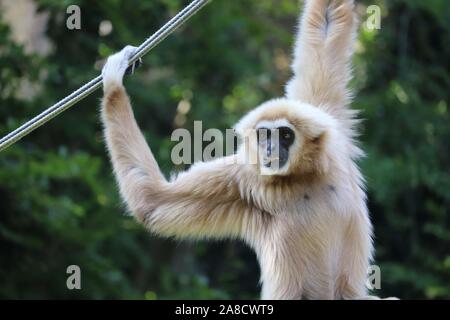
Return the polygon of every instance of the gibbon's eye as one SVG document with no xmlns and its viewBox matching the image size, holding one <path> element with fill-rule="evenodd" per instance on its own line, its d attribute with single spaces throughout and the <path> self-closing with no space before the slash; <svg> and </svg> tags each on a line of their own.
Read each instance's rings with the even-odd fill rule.
<svg viewBox="0 0 450 320">
<path fill-rule="evenodd" d="M 264 141 L 267 140 L 271 138 L 271 131 L 267 128 L 258 128 L 257 131 L 257 138 L 258 144 L 260 141 Z"/>
<path fill-rule="evenodd" d="M 288 145 L 292 144 L 293 141 L 295 136 L 293 130 L 288 127 L 280 127 L 278 128 L 279 132 L 279 136 L 280 142 L 281 142 Z"/>
</svg>

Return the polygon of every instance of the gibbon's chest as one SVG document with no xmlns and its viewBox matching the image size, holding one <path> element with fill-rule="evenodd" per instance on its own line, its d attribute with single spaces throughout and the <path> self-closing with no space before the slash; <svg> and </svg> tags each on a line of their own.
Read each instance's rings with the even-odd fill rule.
<svg viewBox="0 0 450 320">
<path fill-rule="evenodd" d="M 340 192 L 334 185 L 324 185 L 323 187 L 317 188 L 305 189 L 290 205 L 285 207 L 285 211 L 275 214 L 261 240 L 261 243 L 265 243 L 264 247 L 262 260 L 276 258 L 277 261 L 266 262 L 278 264 L 282 261 L 294 261 L 295 264 L 299 263 L 305 255 L 310 255 L 320 260 L 324 255 L 329 256 L 330 250 L 338 252 L 349 220 L 349 213 L 354 211 L 351 207 L 351 199 L 345 199 L 347 192 Z"/>
<path fill-rule="evenodd" d="M 314 272 L 323 265 L 323 261 L 328 261 L 331 270 L 337 262 L 329 257 L 339 257 L 338 252 L 342 250 L 342 240 L 345 235 L 346 226 L 348 221 L 345 215 L 348 211 L 346 202 L 344 198 L 345 194 L 340 195 L 336 187 L 328 184 L 320 188 L 305 189 L 285 212 L 279 212 L 271 221 L 270 226 L 265 231 L 260 240 L 260 246 L 257 250 L 261 268 L 267 274 L 279 273 L 279 277 L 290 275 L 295 279 L 286 279 L 287 283 L 298 280 L 296 276 L 304 276 L 308 272 Z M 298 273 L 293 274 L 292 269 L 298 270 Z"/>
<path fill-rule="evenodd" d="M 326 218 L 347 211 L 350 203 L 351 199 L 346 199 L 347 192 L 344 192 L 344 188 L 331 183 L 312 187 L 304 188 L 297 191 L 294 199 L 283 199 L 282 202 L 285 212 L 281 215 L 286 217 L 287 219 L 291 219 L 294 224 L 305 222 L 306 223 L 312 219 L 316 219 L 322 217 Z"/>
</svg>

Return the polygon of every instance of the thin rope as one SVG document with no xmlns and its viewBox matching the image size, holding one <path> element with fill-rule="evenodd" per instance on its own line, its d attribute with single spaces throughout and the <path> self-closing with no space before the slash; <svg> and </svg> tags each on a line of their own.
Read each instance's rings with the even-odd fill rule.
<svg viewBox="0 0 450 320">
<path fill-rule="evenodd" d="M 47 109 L 19 127 L 0 139 L 0 151 L 5 149 L 33 131 L 86 97 L 98 89 L 102 86 L 102 76 L 100 75 L 90 81 L 69 95 Z M 140 45 L 129 61 L 129 65 L 131 65 L 146 54 L 172 33 L 191 17 L 211 0 L 194 0 Z"/>
</svg>

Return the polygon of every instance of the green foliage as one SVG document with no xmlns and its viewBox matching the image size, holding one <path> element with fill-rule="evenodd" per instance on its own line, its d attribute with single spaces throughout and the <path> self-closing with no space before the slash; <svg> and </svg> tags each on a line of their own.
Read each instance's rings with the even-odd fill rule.
<svg viewBox="0 0 450 320">
<path fill-rule="evenodd" d="M 0 298 L 137 298 L 142 299 L 199 298 L 258 298 L 258 266 L 254 254 L 242 244 L 231 242 L 209 243 L 182 243 L 152 237 L 127 216 L 118 195 L 102 140 L 98 112 L 99 92 L 82 102 L 0 154 Z M 361 30 L 358 42 L 353 85 L 357 91 L 354 107 L 361 110 L 364 121 L 361 139 L 368 156 L 361 164 L 368 183 L 369 205 L 375 227 L 376 261 L 382 272 L 380 295 L 393 295 L 403 298 L 450 298 L 450 213 L 449 103 L 450 9 L 445 0 L 421 1 L 374 1 L 382 7 L 381 30 Z M 179 125 L 192 129 L 193 120 L 203 120 L 203 127 L 228 128 L 248 110 L 266 99 L 283 94 L 283 85 L 289 77 L 289 59 L 299 4 L 293 0 L 261 0 L 231 1 L 215 0 L 190 21 L 182 30 L 171 36 L 145 58 L 143 67 L 126 81 L 138 120 L 164 172 L 168 175 L 174 168 L 170 161 L 171 131 Z M 145 1 L 75 1 L 82 9 L 82 29 L 69 31 L 65 26 L 65 8 L 74 1 L 38 0 L 40 11 L 49 13 L 47 35 L 55 48 L 47 57 L 28 52 L 12 39 L 8 25 L 0 19 L 0 136 L 5 134 L 95 76 L 100 70 L 98 61 L 127 44 L 137 45 L 188 2 L 177 0 Z M 80 265 L 82 272 L 82 291 L 66 289 L 66 267 L 72 264 Z M 19 93 L 24 80 L 41 85 L 36 95 L 31 98 Z M 102 20 L 110 20 L 114 29 L 108 36 L 99 36 L 98 29 Z M 179 100 L 187 100 L 192 106 L 186 115 L 176 114 Z"/>
</svg>

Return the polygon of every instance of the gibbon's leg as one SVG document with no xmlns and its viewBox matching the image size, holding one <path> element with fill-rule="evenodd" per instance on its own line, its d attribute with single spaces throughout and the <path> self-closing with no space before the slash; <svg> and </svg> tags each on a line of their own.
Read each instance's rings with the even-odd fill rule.
<svg viewBox="0 0 450 320">
<path fill-rule="evenodd" d="M 223 158 L 211 162 L 194 164 L 189 171 L 182 173 L 174 181 L 168 182 L 162 174 L 135 120 L 128 96 L 122 84 L 122 78 L 127 67 L 128 59 L 135 49 L 131 47 L 127 47 L 109 58 L 103 70 L 104 94 L 101 111 L 105 138 L 121 194 L 136 219 L 155 232 L 165 236 L 186 237 L 210 237 L 241 236 L 243 229 L 252 228 L 254 210 L 242 201 L 235 181 L 240 167 L 233 163 L 233 158 L 226 163 Z"/>
<path fill-rule="evenodd" d="M 351 76 L 350 60 L 352 53 L 355 34 L 356 19 L 353 11 L 354 5 L 353 0 L 305 0 L 304 9 L 299 21 L 299 28 L 294 50 L 294 60 L 292 66 L 294 76 L 286 86 L 286 97 L 299 100 L 322 108 L 338 118 L 346 118 L 345 107 L 351 100 L 351 92 L 346 88 Z"/>
</svg>

